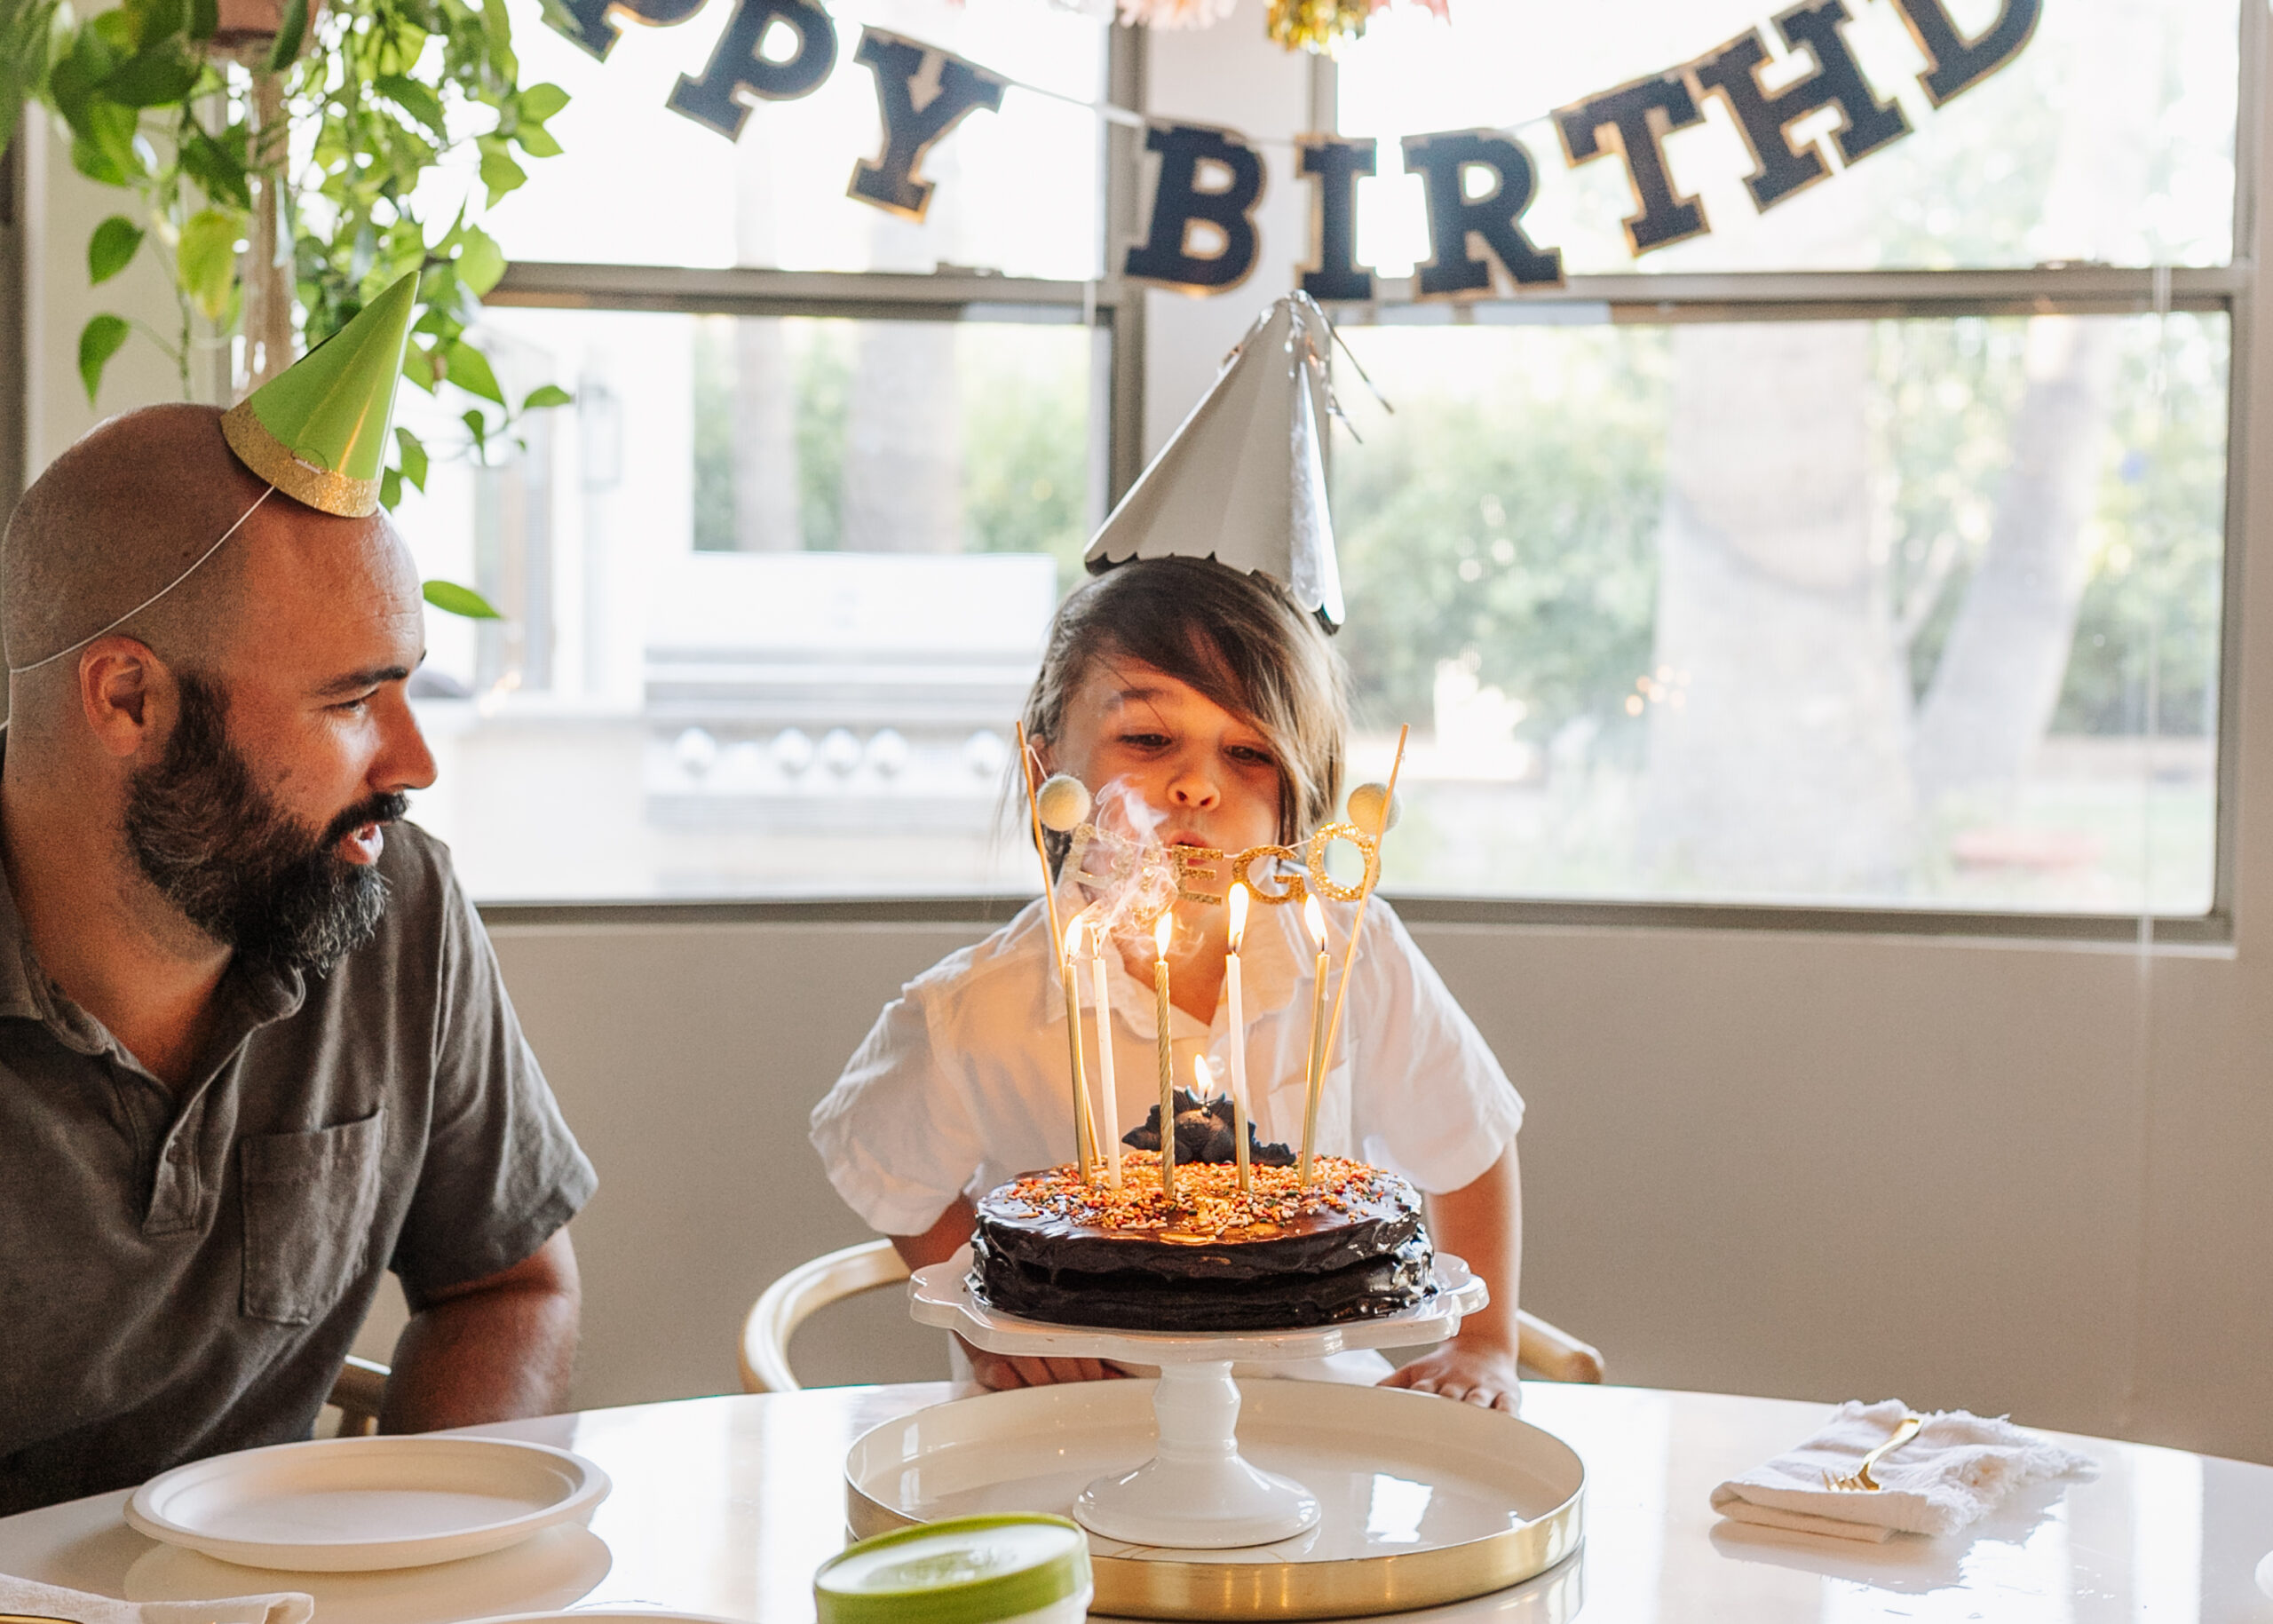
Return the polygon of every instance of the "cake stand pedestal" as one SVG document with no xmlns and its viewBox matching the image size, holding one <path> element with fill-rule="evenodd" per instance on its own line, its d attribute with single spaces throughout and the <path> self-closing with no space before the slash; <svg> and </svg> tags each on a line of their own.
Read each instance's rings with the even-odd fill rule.
<svg viewBox="0 0 2273 1624">
<path fill-rule="evenodd" d="M 1157 1435 L 1154 1457 L 1135 1470 L 1091 1481 L 1073 1503 L 1073 1517 L 1097 1534 L 1130 1545 L 1200 1550 L 1260 1546 L 1289 1538 L 1316 1526 L 1320 1516 L 1317 1496 L 1291 1478 L 1262 1470 L 1240 1456 L 1236 1436 L 1241 1397 L 1231 1374 L 1234 1361 L 1309 1360 L 1347 1351 L 1431 1343 L 1454 1335 L 1463 1317 L 1485 1306 L 1488 1288 L 1456 1257 L 1439 1253 L 1435 1259 L 1434 1289 L 1422 1302 L 1393 1316 L 1308 1329 L 1184 1334 L 1129 1332 L 1050 1324 L 1002 1314 L 973 1296 L 968 1249 L 915 1273 L 911 1311 L 919 1322 L 954 1330 L 984 1351 L 1011 1357 L 1098 1359 L 1160 1368 L 1152 1400 Z"/>
</svg>

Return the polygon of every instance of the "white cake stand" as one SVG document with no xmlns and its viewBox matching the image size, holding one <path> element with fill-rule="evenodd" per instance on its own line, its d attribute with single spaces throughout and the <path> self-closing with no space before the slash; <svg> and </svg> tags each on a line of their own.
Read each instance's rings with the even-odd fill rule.
<svg viewBox="0 0 2273 1624">
<path fill-rule="evenodd" d="M 1072 1508 L 1073 1517 L 1098 1535 L 1131 1545 L 1216 1550 L 1271 1543 L 1299 1534 L 1319 1522 L 1319 1501 L 1303 1485 L 1250 1465 L 1239 1453 L 1236 1430 L 1241 1398 L 1231 1374 L 1234 1361 L 1312 1360 L 1347 1351 L 1432 1343 L 1453 1335 L 1464 1317 L 1485 1307 L 1489 1291 L 1458 1257 L 1440 1253 L 1434 1257 L 1434 1290 L 1421 1303 L 1392 1316 L 1311 1329 L 1183 1334 L 1131 1332 L 1050 1324 L 1003 1314 L 976 1300 L 970 1288 L 970 1254 L 966 1248 L 951 1259 L 916 1271 L 912 1287 L 912 1313 L 922 1323 L 954 1330 L 984 1351 L 1012 1357 L 1096 1359 L 1160 1367 L 1153 1403 L 1157 1430 L 1156 1456 L 1134 1471 L 1090 1482 Z"/>
</svg>

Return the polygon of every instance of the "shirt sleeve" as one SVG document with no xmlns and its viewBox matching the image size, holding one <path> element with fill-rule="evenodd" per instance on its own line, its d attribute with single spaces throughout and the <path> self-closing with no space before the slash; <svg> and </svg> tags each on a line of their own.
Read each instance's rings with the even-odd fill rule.
<svg viewBox="0 0 2273 1624">
<path fill-rule="evenodd" d="M 955 1046 L 938 1041 L 936 1002 L 920 979 L 886 1006 L 839 1078 L 812 1113 L 809 1134 L 835 1189 L 860 1217 L 883 1235 L 921 1235 L 948 1208 L 984 1157 L 985 1145 L 973 1117 L 966 1080 L 950 1063 Z"/>
<path fill-rule="evenodd" d="M 414 1306 L 433 1291 L 487 1277 L 527 1259 L 582 1208 L 597 1186 L 596 1174 L 570 1132 L 519 1025 L 486 931 L 437 852 L 442 934 L 433 1037 L 432 1117 L 416 1187 L 391 1262 Z"/>
<path fill-rule="evenodd" d="M 1350 1011 L 1352 1023 L 1367 1010 L 1358 1086 L 1352 1103 L 1352 1135 L 1368 1160 L 1384 1161 L 1427 1191 L 1445 1192 L 1462 1188 L 1493 1166 L 1521 1128 L 1525 1104 L 1486 1042 L 1387 904 L 1376 900 L 1367 923 L 1359 992 L 1366 1002 Z"/>
</svg>

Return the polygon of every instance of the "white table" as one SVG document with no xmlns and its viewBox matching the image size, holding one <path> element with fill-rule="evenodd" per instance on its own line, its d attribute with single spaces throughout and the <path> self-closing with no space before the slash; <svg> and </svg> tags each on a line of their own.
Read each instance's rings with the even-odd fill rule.
<svg viewBox="0 0 2273 1624">
<path fill-rule="evenodd" d="M 2063 1438 L 2103 1464 L 2096 1481 L 2045 1485 L 1990 1521 L 1942 1541 L 1904 1538 L 1879 1547 L 1736 1528 L 1715 1517 L 1707 1500 L 1713 1485 L 1807 1435 L 1826 1414 L 1826 1406 L 1636 1389 L 1529 1384 L 1525 1415 L 1573 1444 L 1588 1463 L 1587 1542 L 1579 1557 L 1520 1588 L 1422 1617 L 1513 1624 L 1638 1624 L 1737 1621 L 1984 1620 L 1985 1624 L 2273 1624 L 2273 1602 L 2257 1590 L 2253 1571 L 2273 1543 L 2273 1468 L 2094 1438 Z M 810 1624 L 810 1574 L 844 1540 L 842 1463 L 850 1441 L 875 1422 L 954 1395 L 944 1383 L 701 1399 L 601 1411 L 481 1430 L 569 1446 L 596 1460 L 614 1477 L 615 1492 L 590 1525 L 598 1542 L 574 1559 L 610 1565 L 581 1605 L 645 1604 L 775 1624 Z M 0 1571 L 120 1596 L 130 1567 L 155 1548 L 123 1525 L 118 1493 L 0 1520 Z M 384 1617 L 397 1624 L 456 1620 L 507 1608 L 469 1600 L 440 1568 L 386 1600 L 321 1609 L 319 1622 Z M 564 1604 L 533 1591 L 524 1604 Z"/>
</svg>

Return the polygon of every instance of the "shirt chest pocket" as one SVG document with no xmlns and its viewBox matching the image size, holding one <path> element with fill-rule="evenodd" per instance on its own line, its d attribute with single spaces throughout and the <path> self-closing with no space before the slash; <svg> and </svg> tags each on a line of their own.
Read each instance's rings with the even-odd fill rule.
<svg viewBox="0 0 2273 1624">
<path fill-rule="evenodd" d="M 242 1312 L 249 1318 L 290 1325 L 311 1324 L 337 1302 L 346 1286 L 366 1265 L 379 1196 L 384 1111 L 360 1121 L 306 1132 L 248 1137 L 239 1144 L 244 1226 Z"/>
</svg>

